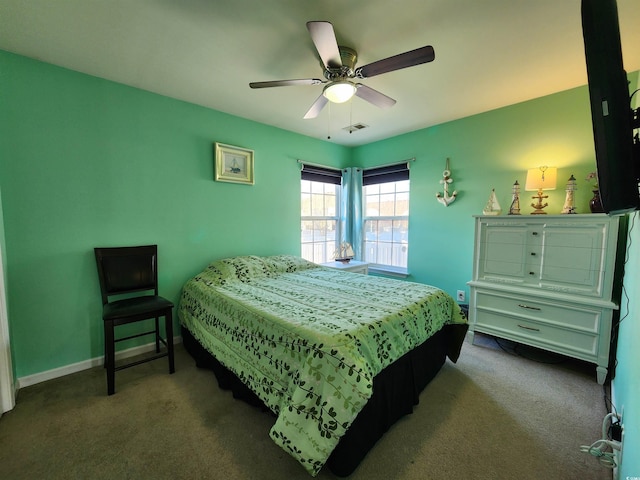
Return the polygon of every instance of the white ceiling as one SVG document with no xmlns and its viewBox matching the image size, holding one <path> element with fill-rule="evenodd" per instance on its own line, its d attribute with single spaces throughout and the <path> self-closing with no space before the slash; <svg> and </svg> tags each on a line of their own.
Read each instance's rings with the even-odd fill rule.
<svg viewBox="0 0 640 480">
<path fill-rule="evenodd" d="M 324 140 L 330 132 L 332 142 L 347 145 L 363 144 L 587 84 L 579 0 L 287 0 L 0 0 L 0 49 L 1 49 Z M 320 63 L 305 24 L 310 20 L 332 21 L 339 43 L 358 50 L 358 66 L 426 45 L 435 47 L 436 61 L 360 81 L 398 101 L 392 108 L 381 110 L 358 98 L 346 104 L 327 106 L 315 120 L 301 118 L 322 91 L 322 85 L 251 89 L 248 82 L 303 78 L 323 78 Z M 640 0 L 617 0 L 626 71 L 640 70 Z M 341 129 L 357 122 L 370 127 L 350 134 Z"/>
</svg>

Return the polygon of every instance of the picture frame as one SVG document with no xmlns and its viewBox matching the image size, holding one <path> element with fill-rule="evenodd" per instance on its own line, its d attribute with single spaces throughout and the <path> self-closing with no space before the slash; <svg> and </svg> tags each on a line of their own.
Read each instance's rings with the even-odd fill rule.
<svg viewBox="0 0 640 480">
<path fill-rule="evenodd" d="M 215 143 L 215 181 L 254 185 L 254 151 L 252 150 L 216 142 Z"/>
</svg>

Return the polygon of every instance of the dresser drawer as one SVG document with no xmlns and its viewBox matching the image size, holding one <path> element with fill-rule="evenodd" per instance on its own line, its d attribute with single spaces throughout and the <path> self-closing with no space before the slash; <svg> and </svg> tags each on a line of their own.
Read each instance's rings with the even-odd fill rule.
<svg viewBox="0 0 640 480">
<path fill-rule="evenodd" d="M 614 274 L 619 221 L 613 217 L 588 215 L 576 216 L 557 216 L 542 215 L 538 216 L 502 217 L 476 217 L 473 281 L 492 283 L 498 287 L 502 285 L 513 286 L 569 295 L 576 295 L 610 301 Z"/>
<path fill-rule="evenodd" d="M 545 323 L 551 326 L 562 326 L 566 329 L 577 330 L 586 333 L 597 335 L 600 331 L 602 311 L 597 308 L 581 307 L 568 304 L 556 303 L 546 300 L 542 301 L 533 297 L 519 296 L 510 296 L 504 293 L 482 292 L 477 292 L 475 297 L 477 309 L 515 317 L 540 323 Z"/>
<path fill-rule="evenodd" d="M 597 359 L 599 339 L 597 335 L 568 329 L 543 323 L 478 309 L 476 313 L 475 324 L 475 330 L 480 331 L 527 344 L 588 360 Z"/>
</svg>

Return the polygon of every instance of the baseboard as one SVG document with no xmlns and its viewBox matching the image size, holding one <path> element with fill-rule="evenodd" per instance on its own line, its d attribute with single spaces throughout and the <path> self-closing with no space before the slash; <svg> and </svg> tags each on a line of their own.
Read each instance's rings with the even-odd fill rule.
<svg viewBox="0 0 640 480">
<path fill-rule="evenodd" d="M 27 376 L 19 377 L 17 383 L 18 389 L 23 388 L 43 382 L 85 370 L 98 366 L 102 366 L 104 362 L 104 358 L 101 354 L 101 356 L 50 370 Z M 116 361 L 127 358 L 143 354 L 155 350 L 155 342 L 115 352 Z M 174 345 L 182 342 L 181 337 L 174 337 Z"/>
</svg>

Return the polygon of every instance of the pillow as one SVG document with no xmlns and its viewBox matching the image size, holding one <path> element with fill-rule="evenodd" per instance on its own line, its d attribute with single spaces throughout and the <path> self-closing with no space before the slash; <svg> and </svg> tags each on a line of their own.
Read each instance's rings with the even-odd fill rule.
<svg viewBox="0 0 640 480">
<path fill-rule="evenodd" d="M 256 256 L 241 256 L 224 259 L 214 263 L 220 263 L 223 265 L 222 270 L 226 272 L 228 280 L 238 280 L 245 283 L 252 279 L 266 276 L 270 273 L 268 265 L 265 263 L 263 258 Z"/>
<path fill-rule="evenodd" d="M 318 265 L 298 257 L 290 255 L 278 255 L 269 257 L 249 256 L 239 256 L 215 261 L 208 265 L 202 273 L 198 275 L 198 280 L 204 281 L 209 284 L 220 285 L 233 281 L 239 281 L 245 283 L 257 278 L 272 277 L 283 273 L 309 269 L 318 267 Z"/>
<path fill-rule="evenodd" d="M 296 256 L 290 255 L 277 255 L 264 258 L 265 263 L 269 264 L 271 270 L 275 273 L 293 272 L 296 271 L 305 270 L 318 267 L 318 265 Z"/>
</svg>

